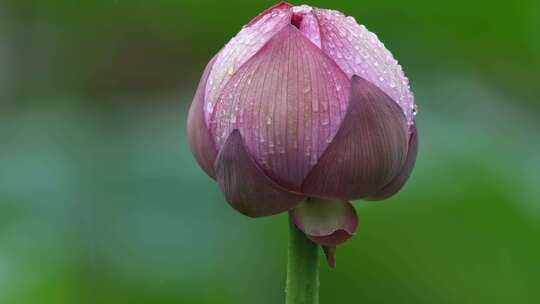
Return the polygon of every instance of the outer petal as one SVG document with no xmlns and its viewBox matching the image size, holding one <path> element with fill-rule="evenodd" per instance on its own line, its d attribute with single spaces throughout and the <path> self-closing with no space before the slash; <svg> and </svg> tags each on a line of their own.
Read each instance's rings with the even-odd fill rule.
<svg viewBox="0 0 540 304">
<path fill-rule="evenodd" d="M 360 199 L 374 194 L 393 179 L 399 172 L 405 161 L 407 149 L 407 125 L 405 117 L 397 104 L 387 95 L 371 83 L 357 76 L 353 76 L 351 94 L 347 114 L 339 131 L 332 142 L 304 182 L 302 192 L 309 196 L 332 198 L 344 200 Z"/>
<path fill-rule="evenodd" d="M 298 191 L 304 178 L 315 164 L 337 132 L 344 117 L 350 92 L 350 81 L 334 62 L 292 25 L 288 25 L 271 39 L 262 49 L 239 70 L 227 84 L 220 97 L 210 122 L 210 128 L 218 148 L 222 146 L 230 132 L 235 129 L 240 130 L 248 151 L 265 172 L 269 176 L 282 186 L 290 190 Z"/>
<path fill-rule="evenodd" d="M 255 217 L 271 215 L 286 211 L 292 208 L 302 201 L 305 197 L 301 195 L 289 192 L 283 189 L 264 174 L 257 166 L 251 158 L 245 148 L 239 131 L 235 130 L 230 135 L 220 151 L 215 164 L 216 170 L 217 181 L 227 200 L 232 207 L 244 214 L 251 217 Z"/>
<path fill-rule="evenodd" d="M 336 201 L 311 198 L 300 204 L 292 211 L 294 222 L 300 230 L 304 232 L 311 240 L 322 245 L 329 246 L 334 246 L 344 242 L 355 234 L 358 224 L 358 220 L 356 212 L 354 208 L 349 202 L 343 201 Z"/>
<path fill-rule="evenodd" d="M 260 19 L 264 18 L 267 15 L 272 13 L 276 10 L 283 10 L 287 11 L 294 6 L 286 2 L 283 1 L 267 9 L 261 13 L 247 24 L 246 26 L 248 27 L 252 26 L 257 23 Z"/>
<path fill-rule="evenodd" d="M 322 47 L 325 53 L 332 57 L 348 76 L 358 75 L 376 85 L 400 105 L 407 118 L 408 122 L 412 125 L 414 114 L 414 97 L 410 89 L 409 82 L 405 76 L 401 67 L 391 54 L 379 40 L 375 34 L 368 31 L 365 26 L 358 24 L 353 17 L 346 17 L 341 13 L 336 11 L 323 9 L 315 9 L 314 13 L 319 21 L 321 35 Z"/>
<path fill-rule="evenodd" d="M 289 4 L 281 3 L 266 11 L 257 17 L 240 31 L 237 35 L 230 40 L 217 57 L 216 62 L 209 76 L 209 82 L 206 91 L 205 114 L 206 122 L 214 112 L 214 107 L 220 94 L 227 83 L 235 72 L 264 46 L 272 37 L 290 23 L 292 13 Z"/>
<path fill-rule="evenodd" d="M 197 161 L 203 170 L 211 177 L 215 179 L 214 164 L 217 152 L 214 142 L 210 135 L 208 128 L 205 122 L 203 109 L 205 96 L 205 89 L 210 71 L 217 57 L 214 57 L 207 65 L 204 71 L 188 113 L 187 128 L 188 137 L 190 144 L 191 150 Z"/>
<path fill-rule="evenodd" d="M 376 193 L 368 198 L 368 200 L 382 200 L 390 197 L 397 193 L 404 185 L 407 181 L 412 172 L 416 161 L 418 149 L 418 132 L 415 125 L 410 126 L 410 133 L 409 146 L 407 154 L 407 158 L 402 168 L 400 173 L 388 184 L 384 188 L 380 190 Z"/>
</svg>

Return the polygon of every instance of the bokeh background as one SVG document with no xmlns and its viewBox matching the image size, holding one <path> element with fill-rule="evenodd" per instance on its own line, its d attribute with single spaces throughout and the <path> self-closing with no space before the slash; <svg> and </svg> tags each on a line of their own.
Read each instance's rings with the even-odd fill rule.
<svg viewBox="0 0 540 304">
<path fill-rule="evenodd" d="M 253 220 L 234 212 L 225 202 L 215 183 L 200 170 L 190 153 L 185 134 L 186 113 L 205 63 L 249 20 L 274 1 L 125 0 L 57 0 L 53 1 L 1 0 L 0 13 L 0 303 L 23 304 L 122 303 L 283 303 L 288 228 L 286 215 Z M 321 303 L 540 303 L 540 0 L 498 1 L 311 1 L 310 5 L 338 9 L 355 17 L 378 35 L 406 69 L 421 109 L 418 118 L 421 145 L 417 166 L 407 186 L 395 198 L 382 202 L 355 202 L 361 222 L 357 236 L 338 249 L 336 270 L 321 265 Z"/>
</svg>

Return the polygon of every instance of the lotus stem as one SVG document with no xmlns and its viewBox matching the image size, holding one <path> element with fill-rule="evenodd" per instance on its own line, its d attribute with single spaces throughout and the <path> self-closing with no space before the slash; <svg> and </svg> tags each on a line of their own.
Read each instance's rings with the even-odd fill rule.
<svg viewBox="0 0 540 304">
<path fill-rule="evenodd" d="M 289 213 L 290 236 L 289 236 L 288 259 L 287 275 L 286 288 L 286 304 L 319 304 L 319 256 L 318 245 L 307 238 L 304 233 L 297 228 L 293 221 L 291 213 Z"/>
</svg>

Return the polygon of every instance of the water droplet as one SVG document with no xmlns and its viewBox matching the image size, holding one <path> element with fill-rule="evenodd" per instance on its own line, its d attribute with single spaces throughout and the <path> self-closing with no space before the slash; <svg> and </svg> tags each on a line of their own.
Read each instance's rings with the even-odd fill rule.
<svg viewBox="0 0 540 304">
<path fill-rule="evenodd" d="M 266 119 L 266 123 L 267 125 L 271 125 L 272 123 L 272 117 L 271 116 L 267 116 Z"/>
<path fill-rule="evenodd" d="M 311 91 L 311 87 L 308 86 L 304 88 L 303 93 L 309 93 Z"/>
<path fill-rule="evenodd" d="M 343 88 L 342 87 L 338 82 L 336 85 L 336 90 L 339 91 Z"/>
<path fill-rule="evenodd" d="M 292 8 L 293 13 L 297 14 L 298 13 L 305 13 L 303 14 L 310 13 L 312 11 L 312 7 L 311 7 L 307 5 L 299 5 L 301 6 L 296 6 Z"/>
<path fill-rule="evenodd" d="M 418 104 L 417 106 L 415 103 L 413 110 L 413 116 L 416 116 L 418 114 L 419 110 Z"/>
<path fill-rule="evenodd" d="M 325 126 L 329 124 L 329 120 L 328 117 L 324 116 L 322 117 L 321 118 L 321 122 L 320 120 L 321 125 Z"/>
</svg>

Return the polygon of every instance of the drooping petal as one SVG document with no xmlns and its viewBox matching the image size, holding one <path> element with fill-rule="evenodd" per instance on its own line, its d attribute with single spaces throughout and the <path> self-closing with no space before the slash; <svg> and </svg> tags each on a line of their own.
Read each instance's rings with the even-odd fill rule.
<svg viewBox="0 0 540 304">
<path fill-rule="evenodd" d="M 207 88 L 206 88 L 205 111 L 205 118 L 207 123 L 214 110 L 214 107 L 222 90 L 235 72 L 256 53 L 277 33 L 290 23 L 291 15 L 291 5 L 284 3 L 280 3 L 260 15 L 242 29 L 236 36 L 232 38 L 218 55 L 216 62 L 210 74 Z"/>
<path fill-rule="evenodd" d="M 324 9 L 315 9 L 314 13 L 319 22 L 322 42 L 322 50 L 333 58 L 336 62 L 348 76 L 358 75 L 376 85 L 400 105 L 407 118 L 409 124 L 412 124 L 414 115 L 414 97 L 410 89 L 409 81 L 405 76 L 402 68 L 374 33 L 368 31 L 365 26 L 359 25 L 353 17 L 347 17 L 336 11 Z"/>
<path fill-rule="evenodd" d="M 405 163 L 402 168 L 399 174 L 388 184 L 383 188 L 373 195 L 366 199 L 370 200 L 382 200 L 390 197 L 397 193 L 405 184 L 411 174 L 415 164 L 418 150 L 418 132 L 415 125 L 411 125 L 409 133 L 410 133 L 409 146 Z"/>
<path fill-rule="evenodd" d="M 408 136 L 406 119 L 398 105 L 387 95 L 373 84 L 357 76 L 353 76 L 350 100 L 346 116 L 340 129 L 334 139 L 304 182 L 302 192 L 309 196 L 322 197 L 346 200 L 360 199 L 374 194 L 393 179 L 400 171 L 405 161 L 407 149 Z"/>
<path fill-rule="evenodd" d="M 217 152 L 214 142 L 210 135 L 209 130 L 205 121 L 203 108 L 204 104 L 205 90 L 209 73 L 216 59 L 216 56 L 207 64 L 200 81 L 195 95 L 189 110 L 187 124 L 187 131 L 190 144 L 191 150 L 197 161 L 203 170 L 211 177 L 215 179 L 214 164 Z"/>
<path fill-rule="evenodd" d="M 294 207 L 305 198 L 301 195 L 289 192 L 283 189 L 269 178 L 259 169 L 246 150 L 239 130 L 234 130 L 228 138 L 226 142 L 221 149 L 216 160 L 215 167 L 218 184 L 225 195 L 226 199 L 233 208 L 246 215 L 251 217 L 255 217 L 271 215 L 286 211 Z"/>
<path fill-rule="evenodd" d="M 302 182 L 307 174 L 315 164 L 335 135 L 344 117 L 350 91 L 350 81 L 334 62 L 312 43 L 293 25 L 288 25 L 274 37 L 234 75 L 222 92 L 210 122 L 210 128 L 218 148 L 222 146 L 230 132 L 235 129 L 240 130 L 248 151 L 266 173 L 281 185 L 290 190 L 299 190 Z"/>
<path fill-rule="evenodd" d="M 326 246 L 335 246 L 344 242 L 355 234 L 358 224 L 358 220 L 356 212 L 354 208 L 349 202 L 319 199 L 315 198 L 309 198 L 292 210 L 293 218 L 294 222 L 301 231 L 305 233 L 308 238 L 317 243 Z"/>
</svg>

